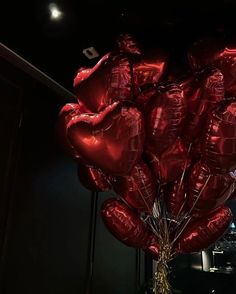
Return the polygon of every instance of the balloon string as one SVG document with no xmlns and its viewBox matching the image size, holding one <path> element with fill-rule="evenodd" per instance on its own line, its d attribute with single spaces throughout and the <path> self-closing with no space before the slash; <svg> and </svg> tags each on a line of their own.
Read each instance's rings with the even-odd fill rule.
<svg viewBox="0 0 236 294">
<path fill-rule="evenodd" d="M 185 214 L 180 222 L 180 224 L 187 218 L 188 218 L 184 225 L 180 228 L 180 232 L 176 235 L 175 236 L 175 237 L 171 244 L 173 245 L 183 232 L 186 227 L 192 218 L 191 217 L 191 213 L 193 210 L 200 197 L 205 189 L 211 177 L 211 175 L 209 175 L 207 179 L 198 196 L 192 206 L 190 210 Z"/>
<path fill-rule="evenodd" d="M 181 177 L 178 188 L 178 193 L 180 189 L 180 188 L 182 185 L 185 173 L 187 168 L 188 162 L 188 158 L 186 158 L 183 171 Z M 187 153 L 189 155 L 192 145 L 192 143 L 190 143 L 188 148 Z"/>
<path fill-rule="evenodd" d="M 140 194 L 142 199 L 146 206 L 150 215 L 152 214 L 152 209 L 147 202 L 140 189 L 138 189 L 139 194 Z M 137 168 L 138 169 L 138 173 L 139 177 L 140 178 L 146 193 L 147 196 L 148 194 L 150 199 L 150 196 L 148 191 L 146 187 L 146 185 L 141 174 L 141 169 Z"/>
</svg>

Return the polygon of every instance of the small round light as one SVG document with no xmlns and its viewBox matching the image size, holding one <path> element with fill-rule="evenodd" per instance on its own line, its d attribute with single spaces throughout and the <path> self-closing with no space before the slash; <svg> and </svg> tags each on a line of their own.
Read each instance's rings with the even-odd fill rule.
<svg viewBox="0 0 236 294">
<path fill-rule="evenodd" d="M 51 3 L 50 5 L 49 3 L 50 18 L 53 20 L 57 20 L 61 19 L 61 18 L 63 14 L 62 12 L 55 3 Z"/>
</svg>

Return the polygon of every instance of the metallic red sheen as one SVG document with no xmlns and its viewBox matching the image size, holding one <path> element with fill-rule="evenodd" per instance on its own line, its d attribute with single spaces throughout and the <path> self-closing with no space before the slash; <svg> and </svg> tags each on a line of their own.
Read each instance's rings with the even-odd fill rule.
<svg viewBox="0 0 236 294">
<path fill-rule="evenodd" d="M 115 102 L 103 111 L 97 114 L 84 114 L 75 116 L 68 125 L 67 134 L 69 140 L 78 153 L 92 165 L 111 175 L 124 175 L 128 174 L 139 160 L 143 150 L 144 136 L 144 129 L 142 115 L 131 103 L 125 103 Z"/>
<path fill-rule="evenodd" d="M 112 234 L 119 240 L 125 244 L 132 247 L 145 249 L 149 247 L 153 240 L 154 235 L 149 229 L 145 223 L 141 220 L 139 216 L 135 211 L 131 209 L 122 201 L 114 198 L 110 198 L 103 203 L 101 210 L 101 215 L 105 225 Z"/>
<path fill-rule="evenodd" d="M 206 216 L 199 219 L 194 220 L 188 224 L 186 228 L 183 232 L 178 239 L 176 245 L 176 251 L 183 253 L 190 253 L 197 252 L 209 247 L 210 245 L 215 243 L 227 230 L 232 220 L 232 214 L 229 208 L 225 206 L 223 206 Z"/>
<path fill-rule="evenodd" d="M 180 86 L 176 84 L 171 84 L 160 89 L 159 92 L 152 97 L 147 105 L 146 122 L 147 145 L 147 149 L 155 154 L 160 155 L 175 142 L 180 133 L 182 129 L 183 120 L 185 116 L 185 104 L 183 90 L 181 90 Z"/>
<path fill-rule="evenodd" d="M 129 205 L 135 209 L 140 212 L 146 212 L 151 214 L 156 195 L 156 186 L 154 181 L 153 176 L 149 168 L 145 163 L 141 161 L 133 167 L 132 171 L 129 175 L 123 176 L 114 177 L 113 183 L 113 187 L 114 191 L 124 199 Z"/>
</svg>

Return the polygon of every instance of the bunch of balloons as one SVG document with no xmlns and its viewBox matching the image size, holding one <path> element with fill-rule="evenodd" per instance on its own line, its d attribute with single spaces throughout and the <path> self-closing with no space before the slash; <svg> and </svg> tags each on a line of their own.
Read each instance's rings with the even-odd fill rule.
<svg viewBox="0 0 236 294">
<path fill-rule="evenodd" d="M 142 249 L 150 253 L 157 261 L 156 289 L 162 287 L 166 290 L 154 290 L 158 293 L 168 293 L 169 286 L 160 282 L 166 274 L 166 263 L 177 254 L 195 252 L 210 246 L 225 233 L 232 219 L 231 210 L 224 204 L 234 193 L 235 186 L 236 150 L 236 86 L 236 50 L 225 47 L 212 49 L 201 43 L 195 44 L 189 56 L 190 72 L 183 77 L 174 77 L 170 72 L 167 56 L 156 53 L 144 55 L 131 36 L 124 34 L 118 40 L 118 49 L 105 55 L 93 68 L 80 68 L 74 80 L 74 89 L 78 100 L 78 104 L 66 104 L 59 114 L 57 129 L 62 143 L 66 149 L 78 164 L 78 177 L 83 185 L 92 191 L 105 191 L 113 188 L 118 198 L 111 198 L 103 203 L 101 215 L 106 226 L 114 236 L 126 245 Z"/>
</svg>

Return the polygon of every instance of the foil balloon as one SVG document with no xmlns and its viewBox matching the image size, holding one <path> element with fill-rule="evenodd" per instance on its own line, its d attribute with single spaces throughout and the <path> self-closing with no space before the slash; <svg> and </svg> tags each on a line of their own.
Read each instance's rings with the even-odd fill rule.
<svg viewBox="0 0 236 294">
<path fill-rule="evenodd" d="M 128 100 L 132 98 L 131 87 L 131 69 L 129 61 L 126 56 L 118 55 L 112 55 L 111 53 L 107 53 L 93 68 L 82 68 L 77 74 L 74 80 L 74 90 L 79 101 L 83 103 L 87 109 L 88 109 L 92 112 L 98 112 L 104 109 L 105 107 L 118 100 Z"/>
<path fill-rule="evenodd" d="M 236 83 L 236 46 L 224 46 L 223 43 L 216 42 L 209 40 L 200 40 L 193 45 L 193 47 L 189 53 L 189 58 L 190 64 L 194 69 L 199 68 L 206 67 L 204 66 L 212 65 L 216 67 L 221 71 L 224 76 L 226 92 L 227 96 L 235 95 Z"/>
<path fill-rule="evenodd" d="M 141 51 L 137 43 L 137 42 L 132 35 L 125 33 L 123 34 L 122 34 L 117 38 L 117 42 L 119 50 L 123 53 L 138 54 L 138 55 L 141 54 Z"/>
<path fill-rule="evenodd" d="M 166 57 L 161 55 L 161 54 L 156 53 L 156 54 L 140 56 L 136 57 L 135 61 L 133 63 L 133 73 L 134 91 L 136 99 L 139 100 L 139 95 L 141 95 L 143 91 L 144 90 L 148 87 L 155 85 L 159 82 L 163 75 L 165 71 L 166 67 Z"/>
<path fill-rule="evenodd" d="M 179 137 L 174 143 L 159 156 L 158 156 L 151 152 L 146 152 L 147 159 L 153 172 L 161 184 L 167 183 L 181 178 L 181 176 L 190 165 L 190 158 L 186 149 L 181 139 Z"/>
<path fill-rule="evenodd" d="M 193 221 L 189 223 L 186 228 L 180 236 L 176 244 L 176 250 L 180 253 L 188 253 L 197 252 L 206 248 L 213 244 L 225 233 L 229 226 L 232 220 L 232 214 L 229 208 L 225 206 L 221 206 L 216 210 L 205 217 Z"/>
<path fill-rule="evenodd" d="M 73 159 L 79 159 L 80 157 L 78 153 L 70 143 L 67 137 L 67 126 L 68 122 L 72 119 L 72 117 L 78 114 L 81 114 L 81 109 L 79 104 L 71 103 L 64 105 L 60 112 L 58 116 L 56 127 L 56 132 L 58 137 L 61 144 L 68 153 L 69 154 L 70 154 Z"/>
<path fill-rule="evenodd" d="M 146 112 L 146 107 L 148 103 L 148 102 L 153 95 L 156 94 L 157 90 L 156 85 L 155 85 L 150 84 L 145 87 L 142 88 L 142 91 L 141 89 L 137 95 L 136 93 L 135 102 L 136 104 L 138 109 L 144 113 Z"/>
<path fill-rule="evenodd" d="M 188 146 L 197 139 L 199 138 L 202 129 L 206 123 L 208 113 L 214 108 L 216 104 L 224 100 L 224 81 L 222 73 L 217 69 L 209 68 L 199 73 L 197 78 L 196 76 L 197 81 L 195 87 L 192 82 L 192 92 L 187 90 L 187 85 L 184 86 L 187 92 L 186 100 L 188 112 L 186 119 L 185 126 L 183 132 L 183 137 Z"/>
<path fill-rule="evenodd" d="M 175 142 L 180 133 L 182 129 L 183 120 L 185 115 L 185 104 L 183 92 L 180 87 L 176 84 L 171 84 L 160 89 L 159 93 L 155 94 L 149 102 L 147 106 L 146 120 L 147 150 L 152 152 L 157 155 L 160 155 Z"/>
<path fill-rule="evenodd" d="M 236 106 L 236 102 L 228 100 L 223 103 L 214 111 L 209 115 L 208 121 L 205 130 L 205 134 L 202 141 L 202 153 L 203 157 L 208 165 L 211 169 L 212 173 L 226 173 L 235 169 L 236 167 Z"/>
<path fill-rule="evenodd" d="M 124 199 L 126 203 L 140 212 L 146 212 L 151 214 L 156 195 L 156 186 L 154 182 L 153 176 L 147 165 L 142 161 L 135 165 L 129 175 L 123 176 L 114 177 L 113 183 L 113 187 L 114 191 Z"/>
<path fill-rule="evenodd" d="M 167 209 L 171 216 L 177 219 L 186 212 L 186 194 L 187 190 L 186 186 L 184 182 L 176 181 L 173 183 L 171 183 L 164 187 L 164 193 L 165 201 Z"/>
<path fill-rule="evenodd" d="M 210 212 L 225 203 L 235 189 L 235 181 L 229 174 L 217 175 L 212 175 L 209 167 L 203 162 L 199 161 L 192 169 L 190 172 L 188 180 L 188 195 L 187 199 L 188 207 L 192 214 L 200 216 Z"/>
<path fill-rule="evenodd" d="M 79 115 L 73 118 L 68 125 L 67 133 L 69 141 L 79 154 L 88 161 L 91 165 L 95 166 L 105 172 L 115 175 L 124 175 L 129 173 L 140 158 L 143 149 L 144 137 L 144 129 L 142 115 L 132 104 L 126 103 L 115 102 L 104 110 L 98 114 L 87 114 Z"/>
<path fill-rule="evenodd" d="M 94 167 L 82 164 L 83 163 L 78 162 L 77 170 L 78 178 L 80 182 L 83 186 L 89 190 L 99 192 L 107 191 L 111 189 L 111 185 L 109 180 L 107 176 L 100 170 Z"/>
<path fill-rule="evenodd" d="M 148 248 L 153 241 L 154 236 L 152 232 L 148 228 L 144 222 L 140 219 L 137 213 L 129 208 L 125 203 L 121 201 L 114 198 L 110 198 L 103 203 L 101 210 L 101 215 L 105 225 L 112 234 L 119 240 L 125 244 L 137 248 L 144 248 L 142 249 Z"/>
<path fill-rule="evenodd" d="M 85 111 L 84 107 L 78 104 L 73 103 L 69 103 L 64 106 L 61 110 L 59 114 L 56 128 L 59 139 L 61 144 L 65 149 L 71 156 L 71 157 L 77 161 L 78 169 L 78 177 L 83 186 L 88 189 L 94 191 L 105 191 L 110 189 L 110 185 L 106 175 L 100 170 L 88 165 L 88 164 L 80 155 L 70 143 L 67 137 L 67 126 L 70 121 L 77 115 L 81 114 Z"/>
</svg>

